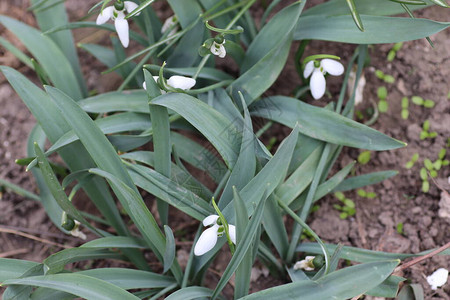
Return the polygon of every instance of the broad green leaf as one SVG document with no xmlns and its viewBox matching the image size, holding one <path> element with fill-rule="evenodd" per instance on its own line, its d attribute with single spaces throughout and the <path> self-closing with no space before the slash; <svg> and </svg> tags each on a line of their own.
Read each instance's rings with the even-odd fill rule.
<svg viewBox="0 0 450 300">
<path fill-rule="evenodd" d="M 213 291 L 207 288 L 195 286 L 191 286 L 179 290 L 173 293 L 164 299 L 169 300 L 185 300 L 204 299 L 208 299 L 212 296 Z"/>
<path fill-rule="evenodd" d="M 375 184 L 385 180 L 394 176 L 398 174 L 398 171 L 383 171 L 370 173 L 352 177 L 346 179 L 339 184 L 333 191 L 346 191 L 355 189 L 369 185 Z"/>
<path fill-rule="evenodd" d="M 251 114 L 270 119 L 292 128 L 298 123 L 299 131 L 308 136 L 334 144 L 342 145 L 371 150 L 387 150 L 399 148 L 405 146 L 404 143 L 389 137 L 371 128 L 328 110 L 310 105 L 293 98 L 282 96 L 275 96 L 258 101 L 251 109 Z"/>
<path fill-rule="evenodd" d="M 223 158 L 225 162 L 229 167 L 233 166 L 236 162 L 242 137 L 242 134 L 237 127 L 220 113 L 201 101 L 189 95 L 178 93 L 169 93 L 153 99 L 152 104 L 164 106 L 177 112 L 197 129 L 212 143 Z"/>
<path fill-rule="evenodd" d="M 67 264 L 74 262 L 86 260 L 97 259 L 105 259 L 109 258 L 114 259 L 121 259 L 125 258 L 118 253 L 107 250 L 102 249 L 90 248 L 70 248 L 58 252 L 50 256 L 43 261 L 45 274 L 53 274 L 61 272 Z"/>
<path fill-rule="evenodd" d="M 27 285 L 50 288 L 70 293 L 89 300 L 116 300 L 139 299 L 139 298 L 116 286 L 105 281 L 84 275 L 76 274 L 52 274 L 54 275 L 36 276 L 19 279 L 14 279 L 8 280 L 3 283 L 5 285 Z"/>
<path fill-rule="evenodd" d="M 281 212 L 276 199 L 272 195 L 267 199 L 264 212 L 263 223 L 264 228 L 272 243 L 277 250 L 280 256 L 283 258 L 286 256 L 289 246 L 288 237 Z"/>
<path fill-rule="evenodd" d="M 125 111 L 143 113 L 149 113 L 148 100 L 145 90 L 130 90 L 132 91 L 118 92 L 113 92 L 105 93 L 95 96 L 84 99 L 78 102 L 80 106 L 84 111 L 92 113 L 106 113 L 118 111 Z"/>
<path fill-rule="evenodd" d="M 399 14 L 404 12 L 403 8 L 397 3 L 393 2 L 390 0 L 378 0 L 375 2 L 372 0 L 358 0 L 357 3 L 358 13 L 365 15 L 378 15 L 376 16 L 394 15 Z M 301 16 L 320 15 L 330 16 L 347 15 L 350 17 L 347 5 L 346 4 L 346 0 L 331 0 L 315 6 L 305 11 Z M 410 9 L 421 9 L 427 6 L 415 6 Z M 428 6 L 431 4 L 429 0 L 426 0 Z"/>
<path fill-rule="evenodd" d="M 362 264 L 346 268 L 340 270 L 329 274 L 316 281 L 299 281 L 264 290 L 242 298 L 243 300 L 254 299 L 262 300 L 267 299 L 273 300 L 280 299 L 295 299 L 299 297 L 299 293 L 301 290 L 301 300 L 331 299 L 342 300 L 351 298 L 364 293 L 383 282 L 392 272 L 399 262 L 397 259 L 392 261 L 382 261 Z"/>
<path fill-rule="evenodd" d="M 302 0 L 303 3 L 298 2 L 285 8 L 274 16 L 261 30 L 249 46 L 247 50 L 245 58 L 240 70 L 241 74 L 247 71 L 270 52 L 270 50 L 278 47 L 282 44 L 285 45 L 285 36 L 288 36 L 294 29 L 305 4 Z"/>
<path fill-rule="evenodd" d="M 394 43 L 424 38 L 441 31 L 449 27 L 450 23 L 446 22 L 438 22 L 430 20 L 417 18 L 415 19 L 407 18 L 376 16 L 362 15 L 360 16 L 365 29 L 362 33 L 354 24 L 352 19 L 347 16 L 332 16 L 324 18 L 322 15 L 314 15 L 300 18 L 294 36 L 294 40 L 300 40 L 309 39 L 331 41 L 347 43 L 360 44 Z M 333 24 L 332 28 L 327 24 Z"/>
<path fill-rule="evenodd" d="M 133 237 L 115 236 L 109 236 L 107 237 L 99 238 L 88 242 L 80 246 L 80 248 L 133 248 L 146 249 L 148 248 L 144 241 Z"/>
<path fill-rule="evenodd" d="M 173 181 L 153 170 L 149 168 L 137 165 L 128 164 L 129 173 L 136 185 L 152 194 L 187 214 L 198 220 L 202 220 L 209 215 L 214 214 L 214 210 L 210 207 L 208 203 L 187 189 L 179 185 L 179 183 Z"/>
<path fill-rule="evenodd" d="M 76 49 L 74 40 L 70 31 L 61 32 L 63 31 L 48 35 L 62 51 L 70 63 L 74 72 L 77 77 L 79 85 L 84 95 L 88 93 L 81 69 Z M 43 32 L 55 27 L 68 24 L 68 17 L 64 3 L 55 3 L 50 7 L 43 10 L 35 10 L 34 14 L 40 29 Z M 36 3 L 40 0 L 32 0 L 31 5 Z"/>
<path fill-rule="evenodd" d="M 155 288 L 163 288 L 172 284 L 176 282 L 173 277 L 166 276 L 158 274 L 151 272 L 131 269 L 125 268 L 98 268 L 78 272 L 75 274 L 79 274 L 86 275 L 92 277 L 97 278 L 110 283 L 123 289 Z"/>
<path fill-rule="evenodd" d="M 421 252 L 416 254 L 394 253 L 383 252 L 364 249 L 353 247 L 344 246 L 341 252 L 341 258 L 357 262 L 370 262 L 386 260 L 391 259 L 404 259 L 406 258 L 422 256 L 433 251 L 433 249 Z M 321 249 L 319 245 L 315 243 L 303 243 L 297 247 L 296 251 L 301 252 L 321 254 Z M 329 244 L 325 244 L 329 251 L 334 251 L 337 245 Z M 450 248 L 438 254 L 441 255 L 450 255 Z"/>
<path fill-rule="evenodd" d="M 419 284 L 408 284 L 410 285 L 405 285 L 401 290 L 398 295 L 397 300 L 424 300 L 424 292 L 422 286 Z"/>
<path fill-rule="evenodd" d="M 19 49 L 12 44 L 7 40 L 1 37 L 0 38 L 0 45 L 2 45 L 6 50 L 10 52 L 18 59 L 29 67 L 29 68 L 34 69 L 33 63 L 32 62 L 29 56 L 28 56 Z"/>
<path fill-rule="evenodd" d="M 56 44 L 48 37 L 42 35 L 39 31 L 12 18 L 0 14 L 0 22 L 17 36 L 43 68 L 48 75 L 55 86 L 67 93 L 77 100 L 83 98 L 81 86 L 80 88 L 77 77 L 74 72 L 70 63 Z"/>
<path fill-rule="evenodd" d="M 39 264 L 38 263 L 30 261 L 24 260 L 4 258 L 0 258 L 0 282 L 2 282 L 8 279 L 19 278 L 25 272 L 31 268 L 36 266 Z"/>
<path fill-rule="evenodd" d="M 380 284 L 374 288 L 365 293 L 368 295 L 374 296 L 376 297 L 395 298 L 397 295 L 399 288 L 399 284 L 407 279 L 405 279 L 405 278 L 393 275 L 391 275 L 384 281 Z"/>
<path fill-rule="evenodd" d="M 176 244 L 175 246 L 175 241 L 173 233 L 170 227 L 166 225 L 164 225 L 164 229 L 166 238 L 166 246 L 163 258 L 164 266 L 163 274 L 164 273 L 165 273 L 169 270 L 172 265 L 176 255 L 175 251 Z"/>
</svg>

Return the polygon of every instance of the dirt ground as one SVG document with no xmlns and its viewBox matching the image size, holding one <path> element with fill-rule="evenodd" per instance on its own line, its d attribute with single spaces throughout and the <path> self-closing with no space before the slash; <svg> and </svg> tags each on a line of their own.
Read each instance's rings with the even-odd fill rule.
<svg viewBox="0 0 450 300">
<path fill-rule="evenodd" d="M 450 84 L 450 30 L 431 36 L 435 46 L 433 50 L 425 39 L 405 43 L 393 62 L 388 62 L 385 57 L 393 45 L 376 45 L 370 47 L 371 67 L 365 69 L 364 102 L 356 109 L 363 112 L 370 106 L 371 101 L 377 102 L 377 88 L 383 85 L 387 87 L 389 108 L 386 113 L 382 113 L 372 127 L 409 144 L 406 148 L 383 152 L 372 152 L 372 157 L 368 164 L 357 166 L 354 171 L 355 175 L 384 170 L 398 170 L 398 175 L 379 184 L 364 189 L 369 192 L 374 192 L 378 195 L 373 199 L 359 197 L 355 192 L 346 192 L 345 195 L 356 202 L 356 217 L 341 219 L 333 204 L 338 204 L 338 200 L 332 196 L 327 197 L 319 203 L 321 208 L 307 221 L 324 241 L 383 251 L 414 253 L 440 246 L 450 241 L 450 217 L 445 218 L 443 212 L 444 193 L 440 189 L 450 190 L 449 178 L 450 170 L 448 166 L 440 169 L 435 183 L 430 180 L 430 192 L 422 193 L 419 172 L 425 158 L 435 161 L 441 148 L 447 147 L 447 160 L 450 156 L 449 142 L 450 134 Z M 60 250 L 62 246 L 76 246 L 80 241 L 60 233 L 51 223 L 39 203 L 0 189 L 0 256 L 31 260 L 40 262 L 50 254 Z M 13 160 L 26 156 L 26 139 L 35 122 L 25 106 L 0 73 L 0 167 L 0 178 L 10 181 L 26 189 L 37 192 L 31 175 L 15 164 Z M 450 268 L 449 257 L 436 256 L 406 270 L 404 275 L 414 283 L 420 283 L 425 289 L 425 299 L 450 299 L 450 284 L 436 291 L 430 289 L 424 278 L 440 267 Z M 100 92 L 111 89 L 117 82 L 117 78 L 100 76 L 103 67 L 83 54 L 83 70 L 87 76 L 89 88 L 102 86 Z M 307 54 L 326 53 L 349 57 L 355 47 L 333 43 L 314 42 L 307 47 Z M 30 24 L 35 24 L 30 14 L 23 14 L 29 2 L 16 0 L 0 2 L 0 14 L 7 14 Z M 283 73 L 271 92 L 287 95 L 299 81 L 291 63 Z M 409 102 L 409 117 L 406 121 L 401 118 L 401 98 L 418 96 L 435 101 L 436 105 L 432 108 L 425 108 Z M 448 21 L 448 11 L 437 6 L 415 13 L 419 16 L 441 21 Z M 72 21 L 81 16 L 90 8 L 89 1 L 67 1 Z M 32 73 L 12 56 L 0 48 L 0 64 L 11 66 L 32 77 Z M 268 277 L 266 271 L 255 269 L 256 280 L 252 288 L 256 290 L 281 283 Z M 343 167 L 351 161 L 356 160 L 361 150 L 345 148 L 338 161 L 339 167 Z M 429 119 L 431 131 L 437 131 L 437 138 L 423 140 L 419 139 L 422 123 Z M 375 69 L 395 77 L 395 84 L 386 83 L 375 76 Z M 341 78 L 334 78 L 329 83 L 331 94 L 336 98 Z M 214 276 L 219 277 L 227 262 L 225 257 L 215 265 Z M 406 169 L 405 165 L 415 152 L 421 156 L 412 169 Z M 180 241 L 178 255 L 187 255 L 191 245 L 187 242 Z M 75 38 L 78 42 L 92 35 L 90 31 L 75 31 Z M 16 42 L 12 35 L 0 26 L 0 36 Z M 197 222 L 178 224 L 194 232 Z M 276 126 L 277 132 L 269 131 L 275 136 L 282 136 L 287 131 Z M 398 224 L 403 224 L 403 231 L 397 232 Z"/>
</svg>

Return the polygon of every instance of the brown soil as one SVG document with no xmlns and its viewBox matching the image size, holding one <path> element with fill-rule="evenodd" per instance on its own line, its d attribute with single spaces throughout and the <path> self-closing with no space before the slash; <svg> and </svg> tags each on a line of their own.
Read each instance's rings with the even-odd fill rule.
<svg viewBox="0 0 450 300">
<path fill-rule="evenodd" d="M 313 229 L 327 242 L 338 243 L 376 250 L 395 252 L 416 252 L 440 246 L 450 241 L 449 220 L 442 217 L 438 213 L 441 196 L 441 189 L 450 190 L 448 179 L 450 172 L 448 167 L 442 168 L 427 194 L 422 192 L 419 172 L 425 158 L 436 159 L 440 149 L 444 148 L 450 135 L 450 102 L 447 97 L 449 90 L 448 79 L 450 75 L 450 30 L 431 37 L 437 48 L 432 49 L 425 39 L 405 43 L 392 63 L 387 62 L 386 57 L 391 45 L 370 46 L 371 66 L 364 72 L 367 82 L 364 92 L 364 103 L 358 109 L 362 111 L 371 104 L 369 100 L 377 102 L 376 89 L 384 84 L 388 90 L 389 111 L 381 114 L 373 127 L 393 137 L 408 143 L 408 147 L 398 150 L 372 153 L 372 158 L 367 165 L 357 166 L 354 171 L 355 175 L 376 171 L 392 169 L 400 171 L 396 177 L 365 189 L 376 192 L 377 197 L 371 200 L 357 196 L 355 192 L 344 193 L 356 202 L 357 213 L 355 217 L 342 220 L 332 205 L 339 202 L 331 195 L 320 202 L 320 209 L 308 220 Z M 40 262 L 50 254 L 62 249 L 48 242 L 77 246 L 80 240 L 62 234 L 51 224 L 40 204 L 5 190 L 0 190 L 0 256 L 31 260 Z M 25 106 L 0 74 L 0 137 L 0 177 L 37 193 L 31 174 L 25 173 L 23 168 L 16 165 L 14 159 L 26 156 L 26 139 L 35 122 Z M 405 277 L 410 278 L 413 283 L 420 283 L 425 288 L 425 299 L 449 299 L 450 288 L 448 284 L 434 293 L 424 279 L 439 267 L 450 268 L 448 257 L 436 256 L 405 271 Z M 100 91 L 110 90 L 117 82 L 117 77 L 106 77 L 99 74 L 104 68 L 83 53 L 82 63 L 90 89 L 102 87 Z M 332 43 L 312 42 L 307 50 L 307 54 L 326 53 L 349 57 L 355 47 Z M 29 14 L 24 14 L 28 1 L 15 1 L 0 2 L 0 14 L 7 14 L 34 26 L 34 22 Z M 272 92 L 288 95 L 299 81 L 291 64 L 286 68 Z M 402 97 L 415 95 L 436 101 L 436 107 L 428 109 L 410 103 L 409 118 L 404 121 L 400 115 Z M 67 1 L 73 20 L 81 17 L 90 6 L 88 1 Z M 449 17 L 447 11 L 436 6 L 418 13 L 418 16 L 444 21 Z M 1 50 L 0 63 L 11 66 L 32 77 L 31 72 L 10 55 Z M 282 283 L 262 274 L 252 283 L 252 291 Z M 356 159 L 361 150 L 346 148 L 338 161 L 340 168 Z M 419 140 L 422 123 L 430 119 L 431 129 L 439 134 L 435 139 Z M 374 69 L 381 69 L 384 73 L 394 76 L 396 80 L 394 84 L 384 83 L 374 75 Z M 229 258 L 223 255 L 210 274 L 218 279 Z M 405 169 L 405 164 L 414 153 L 419 153 L 420 159 L 412 169 Z M 178 255 L 187 255 L 191 245 L 187 242 L 180 241 Z M 330 89 L 334 98 L 338 93 L 339 77 L 330 81 Z M 88 37 L 92 31 L 75 31 L 75 39 L 79 41 Z M 196 223 L 188 224 L 180 223 L 178 227 L 194 232 Z M 13 35 L 0 27 L 0 35 L 15 42 Z M 41 239 L 37 241 L 18 235 L 19 231 Z M 398 233 L 396 229 L 399 223 L 403 223 L 403 233 Z M 272 132 L 276 137 L 287 130 L 278 127 L 281 132 Z M 255 268 L 255 275 L 262 273 Z"/>
</svg>

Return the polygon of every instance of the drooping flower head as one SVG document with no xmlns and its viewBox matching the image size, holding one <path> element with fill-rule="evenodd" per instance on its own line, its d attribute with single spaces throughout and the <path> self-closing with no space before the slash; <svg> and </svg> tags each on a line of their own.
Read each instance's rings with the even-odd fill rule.
<svg viewBox="0 0 450 300">
<path fill-rule="evenodd" d="M 183 76 L 175 75 L 170 77 L 167 81 L 167 85 L 175 89 L 188 90 L 192 88 L 196 83 L 196 80 L 192 78 Z M 152 76 L 156 83 L 159 79 L 159 76 Z M 143 87 L 146 91 L 146 84 L 144 81 L 143 86 Z M 161 91 L 164 92 L 165 94 L 165 91 Z"/>
<path fill-rule="evenodd" d="M 174 15 L 172 15 L 172 16 L 166 19 L 163 24 L 161 28 L 161 33 L 163 34 L 169 30 L 171 30 L 170 31 L 167 36 L 167 37 L 171 37 L 172 36 L 177 32 L 178 28 L 178 26 L 175 26 L 178 24 L 178 20 L 176 16 Z"/>
<path fill-rule="evenodd" d="M 226 55 L 226 50 L 224 44 L 225 44 L 225 40 L 224 39 L 222 43 L 216 43 L 218 42 L 214 41 L 211 47 L 210 48 L 211 53 L 221 58 L 224 58 Z"/>
<path fill-rule="evenodd" d="M 106 23 L 109 19 L 114 20 L 115 29 L 123 46 L 127 48 L 129 44 L 129 27 L 128 22 L 125 18 L 125 12 L 129 13 L 136 9 L 138 6 L 137 4 L 131 1 L 116 1 L 113 6 L 109 6 L 103 9 L 97 17 L 96 24 L 99 25 Z"/>
<path fill-rule="evenodd" d="M 306 79 L 311 76 L 310 83 L 310 87 L 311 93 L 315 100 L 319 99 L 325 94 L 326 86 L 325 75 L 328 74 L 335 76 L 343 75 L 344 69 L 343 65 L 339 62 L 333 59 L 325 58 L 320 61 L 314 60 L 310 61 L 306 63 L 303 75 Z"/>
<path fill-rule="evenodd" d="M 299 261 L 294 264 L 293 268 L 294 270 L 298 270 L 313 271 L 315 268 L 313 261 L 315 258 L 315 256 L 306 256 L 304 260 Z"/>
<path fill-rule="evenodd" d="M 432 290 L 436 290 L 439 287 L 443 286 L 448 280 L 449 272 L 447 269 L 443 268 L 439 268 L 439 269 L 434 272 L 434 273 L 427 277 L 427 281 L 429 285 L 430 285 Z"/>
<path fill-rule="evenodd" d="M 196 256 L 200 256 L 204 254 L 213 249 L 216 243 L 218 238 L 224 234 L 225 230 L 224 225 L 220 224 L 219 215 L 210 215 L 203 220 L 203 224 L 206 228 L 206 226 L 211 226 L 202 233 L 199 238 L 194 248 L 194 253 Z M 236 245 L 236 230 L 234 225 L 228 225 L 228 229 L 231 241 Z"/>
</svg>

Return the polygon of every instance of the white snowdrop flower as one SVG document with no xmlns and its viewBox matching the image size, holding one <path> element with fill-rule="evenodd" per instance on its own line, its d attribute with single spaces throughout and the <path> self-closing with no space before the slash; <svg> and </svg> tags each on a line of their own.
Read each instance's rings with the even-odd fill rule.
<svg viewBox="0 0 450 300">
<path fill-rule="evenodd" d="M 120 2 L 116 2 L 115 5 L 104 8 L 98 16 L 96 22 L 97 26 L 106 23 L 109 19 L 114 20 L 115 29 L 123 46 L 127 48 L 129 44 L 129 27 L 128 22 L 125 18 L 125 11 L 129 13 L 136 9 L 138 6 L 137 4 L 131 1 L 124 1 L 122 10 L 115 8 L 123 4 Z"/>
<path fill-rule="evenodd" d="M 76 220 L 75 221 L 75 225 L 71 231 L 70 232 L 72 236 L 80 238 L 83 240 L 86 240 L 86 236 L 83 232 L 79 230 L 80 224 L 80 222 Z"/>
<path fill-rule="evenodd" d="M 221 57 L 219 58 L 224 58 L 226 55 L 226 50 L 224 44 L 225 44 L 225 40 L 224 39 L 222 43 L 218 43 L 214 41 L 210 49 L 211 53 L 215 55 Z"/>
<path fill-rule="evenodd" d="M 175 75 L 170 77 L 167 81 L 167 85 L 168 85 L 173 88 L 185 90 L 189 90 L 190 89 L 196 84 L 196 80 L 189 77 Z M 159 76 L 152 76 L 156 83 L 157 81 L 158 83 Z M 143 87 L 146 91 L 146 84 L 144 80 Z M 165 91 L 161 91 L 164 92 L 165 94 Z"/>
<path fill-rule="evenodd" d="M 310 83 L 310 87 L 312 96 L 317 100 L 321 98 L 325 94 L 326 86 L 325 75 L 328 74 L 335 76 L 343 75 L 344 70 L 344 66 L 339 62 L 335 60 L 326 58 L 321 60 L 320 63 L 316 61 L 309 61 L 305 66 L 303 75 L 306 79 L 311 76 Z"/>
<path fill-rule="evenodd" d="M 442 286 L 447 282 L 449 273 L 448 269 L 442 268 L 437 269 L 434 273 L 427 277 L 427 281 L 429 285 L 430 285 L 432 290 L 436 290 L 437 288 Z"/>
<path fill-rule="evenodd" d="M 210 215 L 203 220 L 203 224 L 206 228 L 206 226 L 212 226 L 207 229 L 202 233 L 197 242 L 194 248 L 194 253 L 196 256 L 200 256 L 206 253 L 212 249 L 215 245 L 219 236 L 222 236 L 225 231 L 224 226 L 217 223 L 219 216 L 217 215 Z M 228 225 L 228 228 L 231 241 L 236 245 L 236 230 L 234 225 Z"/>
<path fill-rule="evenodd" d="M 305 259 L 297 262 L 295 264 L 293 267 L 294 270 L 299 270 L 312 271 L 314 270 L 314 266 L 313 261 L 315 257 L 316 256 L 306 256 Z"/>
<path fill-rule="evenodd" d="M 177 26 L 173 26 L 177 24 L 177 17 L 174 15 L 170 16 L 172 17 L 167 18 L 163 24 L 161 29 L 161 33 L 163 34 L 171 28 L 174 28 L 168 33 L 167 37 L 170 37 L 174 35 L 177 31 L 178 27 Z"/>
</svg>

